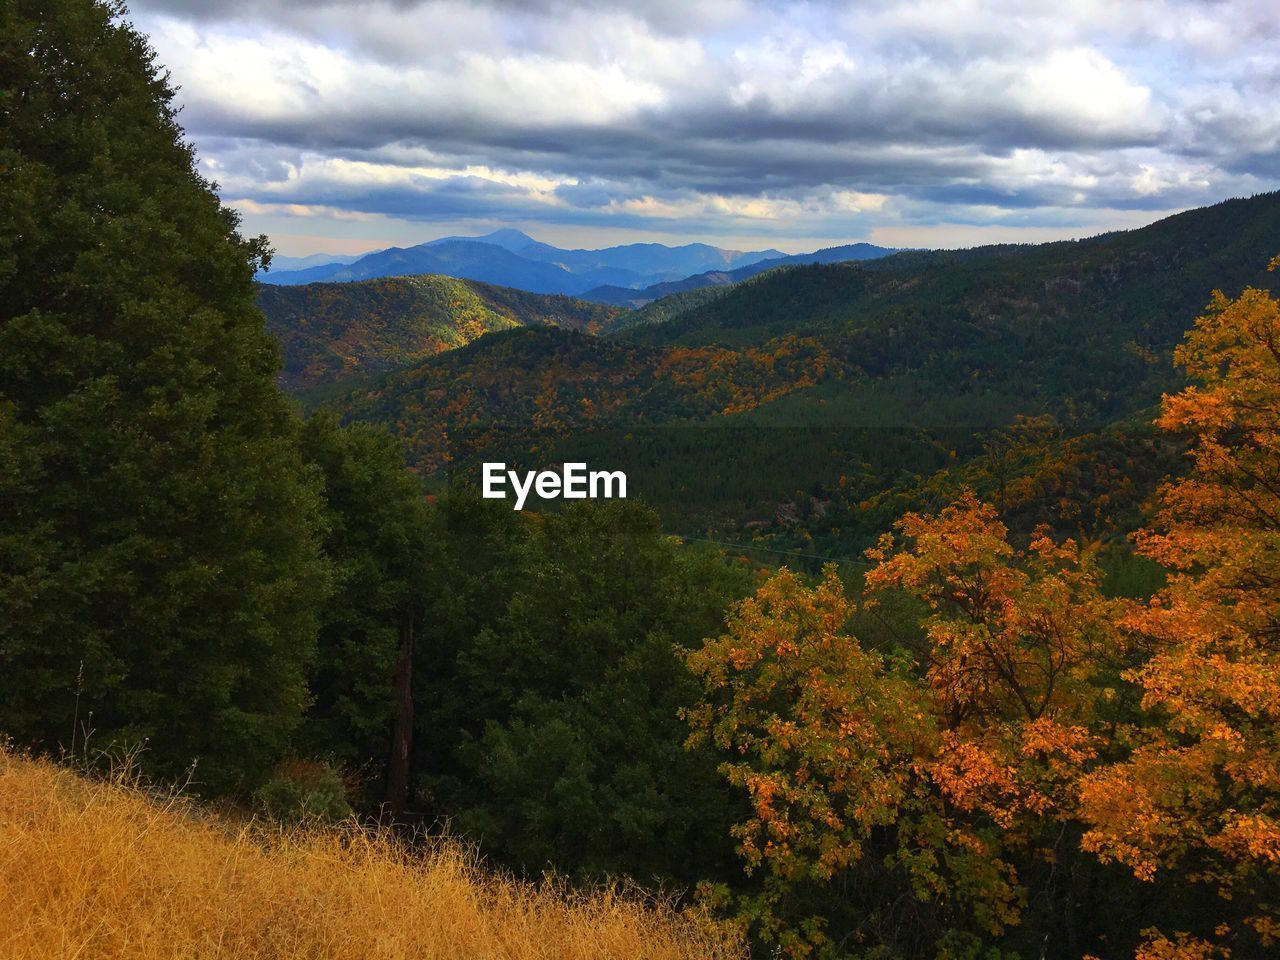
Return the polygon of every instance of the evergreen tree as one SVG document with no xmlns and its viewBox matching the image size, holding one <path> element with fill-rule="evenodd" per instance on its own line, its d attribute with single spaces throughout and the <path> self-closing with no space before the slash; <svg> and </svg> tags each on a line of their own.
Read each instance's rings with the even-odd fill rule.
<svg viewBox="0 0 1280 960">
<path fill-rule="evenodd" d="M 318 549 L 316 484 L 298 453 L 296 417 L 274 384 L 279 358 L 253 302 L 253 272 L 268 256 L 264 239 L 241 238 L 236 214 L 220 204 L 177 125 L 173 90 L 143 37 L 122 21 L 123 6 L 91 0 L 13 0 L 0 7 L 0 463 L 0 728 L 24 742 L 52 749 L 94 731 L 91 746 L 146 742 L 143 763 L 160 775 L 176 775 L 198 760 L 195 781 L 212 791 L 236 788 L 259 777 L 279 755 L 302 714 L 325 573 Z"/>
<path fill-rule="evenodd" d="M 695 647 L 720 625 L 726 603 L 748 590 L 748 572 L 725 565 L 720 557 L 677 546 L 662 534 L 656 513 L 631 500 L 577 503 L 560 513 L 528 516 L 528 533 L 508 547 L 518 562 L 519 577 L 492 576 L 487 619 L 475 622 L 450 663 L 433 658 L 437 682 L 464 694 L 436 699 L 436 755 L 429 758 L 429 785 L 443 814 L 497 860 L 534 874 L 549 866 L 579 876 L 629 875 L 635 879 L 689 882 L 708 876 L 733 876 L 734 864 L 729 828 L 739 810 L 736 797 L 718 782 L 715 754 L 683 748 L 689 730 L 678 714 L 697 699 L 697 684 L 676 655 L 677 646 Z M 476 520 L 477 540 L 491 545 L 497 530 Z"/>
<path fill-rule="evenodd" d="M 402 446 L 382 429 L 363 424 L 342 428 L 332 414 L 321 412 L 310 418 L 303 431 L 303 454 L 322 471 L 328 515 L 324 549 L 333 566 L 334 591 L 324 611 L 317 661 L 311 684 L 313 700 L 301 736 L 301 746 L 311 753 L 328 756 L 380 780 L 386 771 L 385 789 L 379 792 L 398 811 L 407 803 L 409 740 L 392 756 L 393 738 L 411 737 L 414 711 L 413 674 L 416 647 L 423 629 L 434 556 L 426 499 L 417 480 L 404 466 Z"/>
</svg>

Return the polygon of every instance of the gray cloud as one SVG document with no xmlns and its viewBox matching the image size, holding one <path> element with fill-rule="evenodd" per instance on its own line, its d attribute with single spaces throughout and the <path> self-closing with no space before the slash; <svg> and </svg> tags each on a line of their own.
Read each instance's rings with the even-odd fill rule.
<svg viewBox="0 0 1280 960">
<path fill-rule="evenodd" d="M 1164 211 L 1273 187 L 1280 176 L 1280 20 L 1269 2 L 1162 0 L 1130 4 L 989 0 L 981 11 L 938 0 L 778 5 L 734 0 L 652 0 L 623 7 L 598 0 L 334 0 L 322 4 L 294 0 L 140 0 L 135 15 L 182 86 L 183 122 L 227 197 L 263 205 L 295 205 L 418 221 L 474 219 L 647 228 L 797 233 L 797 220 L 849 237 L 891 225 L 959 223 L 1036 225 L 1107 223 L 1107 211 Z"/>
</svg>

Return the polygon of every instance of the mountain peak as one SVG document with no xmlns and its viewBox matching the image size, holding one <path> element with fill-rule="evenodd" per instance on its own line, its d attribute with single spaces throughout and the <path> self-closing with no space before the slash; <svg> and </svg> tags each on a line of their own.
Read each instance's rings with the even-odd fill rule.
<svg viewBox="0 0 1280 960">
<path fill-rule="evenodd" d="M 463 242 L 475 244 L 483 244 L 499 247 L 515 254 L 533 245 L 537 245 L 538 241 L 518 229 L 510 228 L 501 228 L 484 235 L 474 236 L 463 236 L 453 235 L 436 238 L 419 245 L 421 247 L 431 247 L 451 243 Z"/>
<path fill-rule="evenodd" d="M 515 228 L 501 228 L 488 234 L 468 239 L 473 239 L 479 242 L 485 242 L 504 247 L 510 250 L 515 251 L 537 242 L 534 238 Z"/>
</svg>

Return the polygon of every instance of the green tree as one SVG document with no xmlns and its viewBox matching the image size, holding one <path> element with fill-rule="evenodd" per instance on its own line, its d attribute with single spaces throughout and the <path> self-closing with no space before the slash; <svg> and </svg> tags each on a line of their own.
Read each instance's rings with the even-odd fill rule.
<svg viewBox="0 0 1280 960">
<path fill-rule="evenodd" d="M 317 660 L 311 683 L 313 701 L 300 737 L 302 749 L 387 777 L 382 795 L 397 812 L 406 806 L 408 745 L 393 755 L 393 738 L 412 735 L 414 704 L 412 678 L 416 643 L 422 632 L 434 560 L 426 499 L 416 478 L 404 467 L 402 446 L 383 430 L 368 425 L 340 426 L 334 415 L 322 411 L 310 418 L 303 431 L 303 453 L 322 472 L 328 514 L 324 547 L 333 568 L 334 590 L 323 612 Z"/>
<path fill-rule="evenodd" d="M 265 240 L 240 237 L 237 214 L 221 205 L 176 122 L 173 91 L 144 38 L 122 21 L 123 6 L 91 0 L 13 0 L 0 7 L 0 429 L 0 518 L 0 728 L 24 742 L 51 748 L 93 729 L 94 744 L 146 743 L 143 760 L 154 773 L 175 776 L 198 760 L 195 780 L 211 791 L 234 789 L 257 781 L 280 755 L 302 714 L 326 572 L 318 550 L 316 483 L 297 450 L 298 418 L 274 384 L 279 357 L 253 301 L 253 272 L 268 257 Z"/>
<path fill-rule="evenodd" d="M 678 712 L 697 698 L 697 684 L 676 655 L 677 646 L 696 645 L 721 622 L 725 605 L 748 588 L 747 578 L 712 555 L 693 552 L 663 536 L 655 513 L 634 502 L 583 503 L 561 513 L 529 517 L 527 537 L 514 546 L 521 574 L 494 603 L 487 621 L 460 647 L 445 683 L 468 693 L 438 724 L 456 733 L 447 752 L 436 759 L 433 783 L 442 811 L 493 856 L 533 873 L 549 866 L 582 875 L 625 874 L 646 881 L 733 875 L 734 863 L 729 827 L 740 811 L 738 800 L 718 780 L 711 752 L 684 750 L 687 729 Z"/>
<path fill-rule="evenodd" d="M 503 611 L 524 579 L 524 561 L 530 529 L 526 516 L 511 510 L 506 503 L 484 500 L 473 490 L 455 489 L 440 497 L 430 512 L 431 536 L 442 557 L 433 577 L 434 588 L 423 639 L 416 649 L 414 680 L 415 702 L 424 706 L 416 712 L 414 765 L 429 781 L 426 786 L 436 813 L 450 813 L 439 805 L 442 797 L 457 796 L 462 787 L 455 758 L 466 733 L 461 726 L 472 713 L 473 694 L 458 678 L 458 661 L 480 632 L 490 626 Z"/>
</svg>

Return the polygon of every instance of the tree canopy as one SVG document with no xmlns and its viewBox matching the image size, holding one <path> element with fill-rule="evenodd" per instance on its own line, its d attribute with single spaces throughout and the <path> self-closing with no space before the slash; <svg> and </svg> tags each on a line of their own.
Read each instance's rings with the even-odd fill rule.
<svg viewBox="0 0 1280 960">
<path fill-rule="evenodd" d="M 0 725 L 23 742 L 70 746 L 72 741 L 141 746 L 147 767 L 174 776 L 198 762 L 195 782 L 215 791 L 261 775 L 280 753 L 301 716 L 326 572 L 319 555 L 316 481 L 298 454 L 298 420 L 274 383 L 279 357 L 253 301 L 253 273 L 266 255 L 265 242 L 239 235 L 237 215 L 219 202 L 177 125 L 172 89 L 143 37 L 122 21 L 123 7 L 81 0 L 53 3 L 17 0 L 0 8 L 0 458 L 9 466 L 0 477 Z"/>
</svg>

